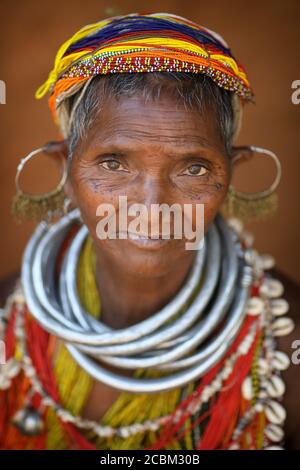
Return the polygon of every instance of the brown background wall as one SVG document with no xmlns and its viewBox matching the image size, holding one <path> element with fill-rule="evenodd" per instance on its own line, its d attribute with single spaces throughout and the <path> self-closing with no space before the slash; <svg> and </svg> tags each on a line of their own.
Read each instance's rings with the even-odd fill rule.
<svg viewBox="0 0 300 470">
<path fill-rule="evenodd" d="M 300 226 L 300 159 L 298 142 L 300 118 L 300 107 L 291 103 L 291 82 L 300 78 L 299 56 L 300 48 L 299 20 L 300 16 L 300 2 L 296 0 L 272 0 L 243 2 L 237 0 L 217 1 L 188 0 L 132 1 L 63 0 L 26 0 L 20 1 L 1 0 L 0 37 L 0 79 L 7 83 L 7 103 L 0 106 L 0 140 L 1 144 L 0 165 L 0 237 L 0 279 L 19 268 L 23 249 L 34 226 L 31 222 L 17 226 L 10 215 L 11 199 L 14 193 L 14 176 L 19 159 L 33 149 L 57 137 L 57 132 L 51 120 L 46 100 L 38 101 L 34 99 L 34 91 L 44 80 L 52 65 L 57 47 L 83 25 L 117 14 L 137 12 L 169 12 L 185 16 L 222 34 L 229 44 L 233 52 L 246 67 L 256 95 L 256 105 L 248 105 L 245 111 L 243 129 L 239 138 L 240 144 L 253 144 L 271 149 L 277 153 L 282 162 L 283 174 L 278 192 L 280 205 L 276 216 L 265 222 L 248 224 L 255 237 L 255 247 L 260 251 L 275 256 L 277 266 L 300 282 L 299 230 Z M 268 159 L 262 160 L 258 157 L 256 161 L 241 169 L 238 174 L 238 188 L 245 190 L 259 190 L 270 184 L 275 171 Z M 35 166 L 30 177 L 30 182 L 36 188 L 49 184 L 54 172 L 48 169 L 48 162 L 42 161 L 43 168 Z"/>
</svg>

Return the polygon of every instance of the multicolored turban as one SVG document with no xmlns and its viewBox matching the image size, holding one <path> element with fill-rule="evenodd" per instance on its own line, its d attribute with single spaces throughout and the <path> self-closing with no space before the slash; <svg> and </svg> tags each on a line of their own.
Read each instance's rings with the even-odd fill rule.
<svg viewBox="0 0 300 470">
<path fill-rule="evenodd" d="M 61 46 L 57 53 L 53 67 L 47 80 L 36 92 L 36 98 L 41 98 L 50 90 L 49 106 L 55 121 L 59 126 L 65 138 L 69 135 L 70 119 L 68 108 L 63 105 L 67 99 L 82 89 L 82 94 L 92 79 L 99 74 L 105 75 L 118 73 L 159 72 L 180 72 L 201 73 L 207 75 L 219 86 L 232 92 L 232 100 L 235 117 L 235 134 L 237 134 L 241 123 L 242 108 L 245 102 L 254 100 L 254 96 L 244 67 L 235 59 L 223 38 L 215 32 L 177 15 L 162 13 L 144 14 L 135 13 L 112 17 L 84 27 L 77 32 Z"/>
</svg>

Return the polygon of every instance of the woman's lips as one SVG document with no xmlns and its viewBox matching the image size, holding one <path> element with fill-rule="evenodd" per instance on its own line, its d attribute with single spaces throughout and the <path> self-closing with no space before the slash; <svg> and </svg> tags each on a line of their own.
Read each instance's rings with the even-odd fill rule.
<svg viewBox="0 0 300 470">
<path fill-rule="evenodd" d="M 151 238 L 149 234 L 149 236 L 136 233 L 132 232 L 118 232 L 117 234 L 117 238 L 119 239 L 123 239 L 123 238 L 127 239 L 133 244 L 137 246 L 142 248 L 153 249 L 159 248 L 166 245 L 172 240 L 172 239 L 171 235 L 168 239 L 163 239 L 161 234 L 159 234 L 159 238 Z"/>
</svg>

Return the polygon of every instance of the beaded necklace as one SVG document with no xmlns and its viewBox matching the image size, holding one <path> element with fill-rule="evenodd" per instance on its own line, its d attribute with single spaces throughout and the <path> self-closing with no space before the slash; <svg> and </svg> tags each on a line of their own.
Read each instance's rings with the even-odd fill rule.
<svg viewBox="0 0 300 470">
<path fill-rule="evenodd" d="M 63 344 L 58 345 L 55 363 L 53 368 L 55 340 L 31 317 L 19 284 L 8 300 L 2 319 L 5 331 L 7 362 L 0 371 L 0 447 L 4 449 L 141 449 L 262 449 L 276 447 L 284 441 L 282 427 L 286 414 L 281 402 L 285 387 L 280 377 L 280 371 L 288 367 L 290 359 L 283 353 L 276 350 L 276 336 L 288 334 L 293 328 L 292 320 L 282 316 L 288 309 L 287 301 L 279 298 L 283 291 L 282 285 L 258 267 L 259 262 L 256 267 L 257 276 L 253 285 L 247 309 L 248 313 L 237 337 L 222 360 L 198 381 L 183 388 L 155 394 L 133 394 L 123 392 L 98 423 L 81 419 L 80 414 L 91 391 L 92 379 L 73 360 Z M 81 301 L 92 316 L 99 316 L 100 302 L 95 280 L 95 260 L 91 239 L 87 238 L 80 257 L 77 276 Z M 261 256 L 256 258 L 267 270 L 268 259 Z M 154 377 L 157 372 L 150 369 L 146 375 Z M 135 370 L 136 377 L 146 371 Z"/>
<path fill-rule="evenodd" d="M 183 391 L 179 389 L 155 394 L 134 394 L 123 392 L 121 395 L 105 414 L 101 420 L 101 424 L 119 427 L 141 422 L 147 419 L 153 420 L 161 415 L 166 415 L 172 412 L 179 401 Z M 92 388 L 92 378 L 82 369 L 76 363 L 62 343 L 60 345 L 55 366 L 55 373 L 59 387 L 61 397 L 65 407 L 75 415 L 80 414 Z M 77 275 L 79 296 L 83 305 L 89 313 L 98 319 L 100 315 L 100 301 L 95 280 L 95 254 L 93 250 L 91 237 L 87 237 L 79 262 Z M 141 433 L 131 436 L 126 439 L 113 437 L 107 439 L 100 437 L 96 440 L 97 447 L 103 449 L 138 449 L 142 443 L 150 445 L 155 441 L 155 431 L 148 430 L 147 437 Z M 47 448 L 62 448 L 64 444 L 61 429 L 58 422 L 54 423 L 53 413 L 50 417 L 52 427 L 49 432 L 47 442 Z M 192 449 L 192 442 L 190 434 L 186 434 L 184 443 L 173 442 L 172 449 Z M 149 377 L 154 377 L 158 373 L 152 370 L 144 371 L 140 369 L 135 372 L 135 376 L 140 376 L 144 374 Z M 194 385 L 190 384 L 187 388 L 189 393 L 193 390 Z"/>
</svg>

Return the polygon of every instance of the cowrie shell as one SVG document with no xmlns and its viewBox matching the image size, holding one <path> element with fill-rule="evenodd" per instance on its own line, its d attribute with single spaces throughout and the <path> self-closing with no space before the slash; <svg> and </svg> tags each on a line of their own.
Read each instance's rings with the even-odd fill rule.
<svg viewBox="0 0 300 470">
<path fill-rule="evenodd" d="M 45 406 L 54 406 L 55 404 L 54 400 L 51 398 L 46 396 L 46 397 L 42 399 L 42 404 Z"/>
<path fill-rule="evenodd" d="M 228 450 L 238 450 L 240 449 L 240 445 L 238 443 L 235 443 L 231 444 L 228 448 Z"/>
<path fill-rule="evenodd" d="M 11 384 L 11 380 L 8 378 L 4 376 L 0 376 L 0 390 L 5 390 L 9 388 Z"/>
<path fill-rule="evenodd" d="M 274 316 L 280 316 L 286 314 L 289 310 L 289 304 L 286 300 L 282 298 L 277 298 L 279 299 L 274 299 L 270 301 L 270 304 L 271 310 Z"/>
<path fill-rule="evenodd" d="M 274 442 L 279 442 L 283 439 L 284 435 L 282 428 L 275 424 L 268 424 L 265 429 L 265 434 L 267 438 Z"/>
<path fill-rule="evenodd" d="M 264 409 L 263 404 L 258 402 L 258 403 L 255 404 L 254 407 L 256 411 L 256 412 L 260 413 L 264 411 Z"/>
<path fill-rule="evenodd" d="M 249 315 L 254 316 L 261 314 L 264 308 L 264 302 L 261 298 L 253 296 L 248 299 L 247 304 L 246 311 Z"/>
<path fill-rule="evenodd" d="M 30 378 L 35 376 L 36 375 L 36 371 L 34 367 L 30 365 L 28 365 L 27 367 L 26 365 L 25 372 L 26 376 Z"/>
<path fill-rule="evenodd" d="M 273 268 L 275 265 L 275 260 L 271 255 L 267 254 L 263 254 L 259 256 L 259 260 L 261 267 L 265 270 L 267 270 Z"/>
<path fill-rule="evenodd" d="M 268 395 L 274 398 L 282 396 L 285 392 L 285 384 L 282 379 L 278 376 L 276 375 L 272 375 L 266 382 L 265 384 Z"/>
<path fill-rule="evenodd" d="M 286 417 L 286 411 L 281 404 L 276 401 L 272 400 L 266 404 L 265 408 L 265 412 L 266 416 L 270 423 L 277 424 L 281 424 L 285 421 Z"/>
<path fill-rule="evenodd" d="M 259 358 L 258 361 L 258 373 L 259 375 L 263 375 L 267 374 L 268 370 L 269 370 L 269 366 L 267 360 L 263 358 Z"/>
<path fill-rule="evenodd" d="M 264 399 L 268 397 L 268 395 L 266 391 L 265 390 L 261 390 L 258 392 L 258 396 L 260 399 Z"/>
<path fill-rule="evenodd" d="M 20 363 L 14 359 L 12 358 L 11 357 L 2 367 L 2 371 L 3 375 L 10 379 L 14 378 L 19 372 L 21 368 Z"/>
<path fill-rule="evenodd" d="M 281 370 L 285 370 L 289 367 L 290 363 L 290 359 L 289 358 L 286 354 L 281 351 L 275 351 L 273 354 L 272 360 L 271 362 L 274 369 Z"/>
<path fill-rule="evenodd" d="M 284 290 L 283 284 L 278 280 L 276 279 L 270 278 L 272 279 L 266 279 L 262 284 L 260 288 L 260 292 L 270 298 L 275 298 L 279 297 L 283 294 Z"/>
<path fill-rule="evenodd" d="M 63 410 L 61 410 L 59 415 L 62 420 L 62 421 L 66 422 L 75 423 L 76 421 L 76 417 Z"/>
<path fill-rule="evenodd" d="M 251 247 L 253 244 L 254 240 L 254 236 L 251 232 L 244 230 L 242 234 L 242 237 L 247 247 Z"/>
<path fill-rule="evenodd" d="M 25 299 L 24 295 L 21 291 L 17 291 L 14 295 L 14 296 L 13 300 L 17 303 L 23 305 L 21 304 L 25 304 Z"/>
<path fill-rule="evenodd" d="M 250 401 L 253 397 L 253 388 L 252 381 L 251 377 L 245 377 L 247 378 L 243 381 L 241 391 L 242 389 L 242 395 L 245 399 Z"/>
<path fill-rule="evenodd" d="M 246 263 L 252 266 L 253 266 L 257 259 L 258 253 L 256 250 L 250 248 L 246 250 L 244 256 Z"/>
<path fill-rule="evenodd" d="M 232 217 L 230 218 L 227 221 L 229 225 L 236 233 L 240 234 L 242 231 L 244 226 L 241 220 L 237 218 Z"/>
<path fill-rule="evenodd" d="M 285 336 L 291 333 L 294 329 L 295 325 L 293 320 L 287 317 L 283 317 L 276 319 L 272 324 L 272 328 L 274 336 L 278 337 L 281 336 Z"/>
</svg>

